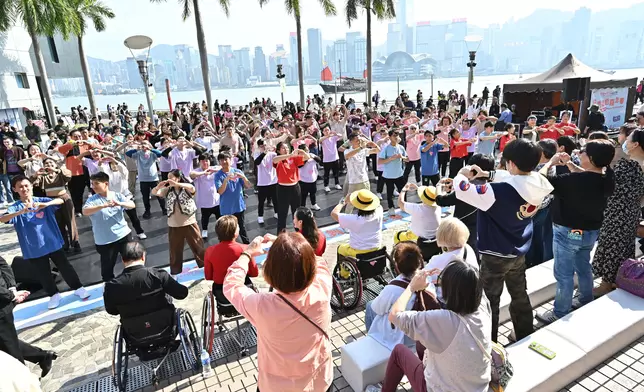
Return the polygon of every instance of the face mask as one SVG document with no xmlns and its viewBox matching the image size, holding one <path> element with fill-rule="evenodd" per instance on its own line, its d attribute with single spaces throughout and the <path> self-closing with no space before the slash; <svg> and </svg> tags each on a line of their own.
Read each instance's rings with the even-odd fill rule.
<svg viewBox="0 0 644 392">
<path fill-rule="evenodd" d="M 622 145 L 622 149 L 624 153 L 628 155 L 629 153 L 629 151 L 627 145 L 627 141 L 625 141 Z"/>
</svg>

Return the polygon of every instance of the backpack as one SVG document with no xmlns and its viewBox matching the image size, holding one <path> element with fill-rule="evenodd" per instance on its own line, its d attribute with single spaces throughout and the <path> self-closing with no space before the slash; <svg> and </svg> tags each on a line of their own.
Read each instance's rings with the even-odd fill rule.
<svg viewBox="0 0 644 392">
<path fill-rule="evenodd" d="M 493 341 L 491 347 L 491 352 L 486 351 L 483 345 L 470 328 L 463 316 L 456 314 L 474 339 L 479 347 L 486 355 L 490 359 L 491 365 L 491 380 L 489 384 L 490 388 L 495 392 L 503 392 L 507 386 L 510 380 L 513 376 L 513 367 L 510 362 L 507 352 L 503 346 Z"/>
<path fill-rule="evenodd" d="M 441 309 L 440 304 L 435 296 L 431 293 L 424 290 L 416 293 L 416 298 L 412 307 L 412 311 L 423 311 L 430 310 Z M 387 284 L 405 289 L 406 289 L 409 283 L 408 281 L 404 281 L 396 279 L 394 279 Z"/>
</svg>

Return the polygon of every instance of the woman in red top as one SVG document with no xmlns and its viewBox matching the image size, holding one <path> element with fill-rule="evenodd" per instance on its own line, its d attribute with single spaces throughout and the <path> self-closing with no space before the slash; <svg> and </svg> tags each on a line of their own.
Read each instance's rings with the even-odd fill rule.
<svg viewBox="0 0 644 392">
<path fill-rule="evenodd" d="M 323 256 L 326 248 L 326 237 L 318 228 L 312 211 L 306 207 L 299 207 L 295 212 L 293 220 L 294 229 L 303 235 L 314 249 L 316 256 Z"/>
<path fill-rule="evenodd" d="M 515 126 L 511 123 L 507 123 L 504 127 L 504 134 L 499 140 L 499 149 L 501 153 L 503 152 L 506 145 L 509 142 L 516 139 L 515 130 Z"/>
<path fill-rule="evenodd" d="M 217 289 L 221 290 L 228 268 L 240 257 L 242 252 L 246 250 L 247 245 L 241 244 L 235 241 L 239 235 L 239 228 L 237 218 L 232 215 L 226 215 L 219 218 L 216 223 L 215 229 L 219 242 L 218 244 L 211 246 L 206 250 L 204 258 L 204 268 L 205 280 L 213 280 L 213 290 Z M 246 282 L 247 286 L 251 284 L 249 277 L 258 277 L 258 267 L 254 259 L 250 259 Z"/>
<path fill-rule="evenodd" d="M 450 153 L 449 176 L 450 178 L 454 178 L 461 168 L 465 166 L 468 155 L 467 146 L 473 144 L 467 139 L 461 139 L 461 134 L 459 130 L 455 128 L 452 128 L 449 133 L 450 137 Z"/>
<path fill-rule="evenodd" d="M 557 137 L 562 136 L 571 136 L 573 137 L 581 132 L 575 124 L 570 122 L 571 114 L 570 110 L 562 113 L 561 122 L 553 126 L 558 130 L 559 134 Z"/>
<path fill-rule="evenodd" d="M 540 140 L 551 139 L 556 140 L 560 135 L 555 127 L 556 117 L 552 116 L 547 119 L 547 123 L 536 129 L 540 133 L 539 138 Z"/>
<path fill-rule="evenodd" d="M 301 191 L 299 183 L 299 167 L 303 166 L 310 158 L 309 154 L 302 150 L 297 149 L 291 153 L 289 144 L 283 142 L 279 142 L 276 147 L 277 156 L 273 158 L 273 165 L 276 169 L 278 182 L 277 191 L 277 199 L 273 203 L 277 203 L 278 223 L 277 232 L 278 234 L 286 228 L 286 223 L 289 207 L 294 215 L 296 210 L 301 204 Z"/>
</svg>

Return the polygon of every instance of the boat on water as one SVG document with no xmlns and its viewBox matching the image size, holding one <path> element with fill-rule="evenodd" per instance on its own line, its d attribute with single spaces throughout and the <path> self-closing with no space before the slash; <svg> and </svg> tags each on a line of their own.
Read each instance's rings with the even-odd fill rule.
<svg viewBox="0 0 644 392">
<path fill-rule="evenodd" d="M 364 79 L 345 77 L 340 76 L 340 77 L 334 80 L 330 69 L 327 65 L 321 72 L 321 80 L 327 83 L 319 83 L 325 94 L 360 92 L 366 91 L 367 87 Z"/>
</svg>

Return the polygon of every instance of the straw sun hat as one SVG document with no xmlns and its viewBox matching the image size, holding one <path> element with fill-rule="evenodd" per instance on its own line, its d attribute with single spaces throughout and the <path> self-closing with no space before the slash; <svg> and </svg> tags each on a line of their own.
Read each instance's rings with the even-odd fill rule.
<svg viewBox="0 0 644 392">
<path fill-rule="evenodd" d="M 422 186 L 417 188 L 417 193 L 421 201 L 425 204 L 429 206 L 436 206 L 436 200 L 437 192 L 435 186 Z"/>
<path fill-rule="evenodd" d="M 373 193 L 369 190 L 363 189 L 362 190 L 354 191 L 350 196 L 350 203 L 356 208 L 360 210 L 367 211 L 372 211 L 380 206 L 380 201 L 378 197 Z"/>
</svg>

